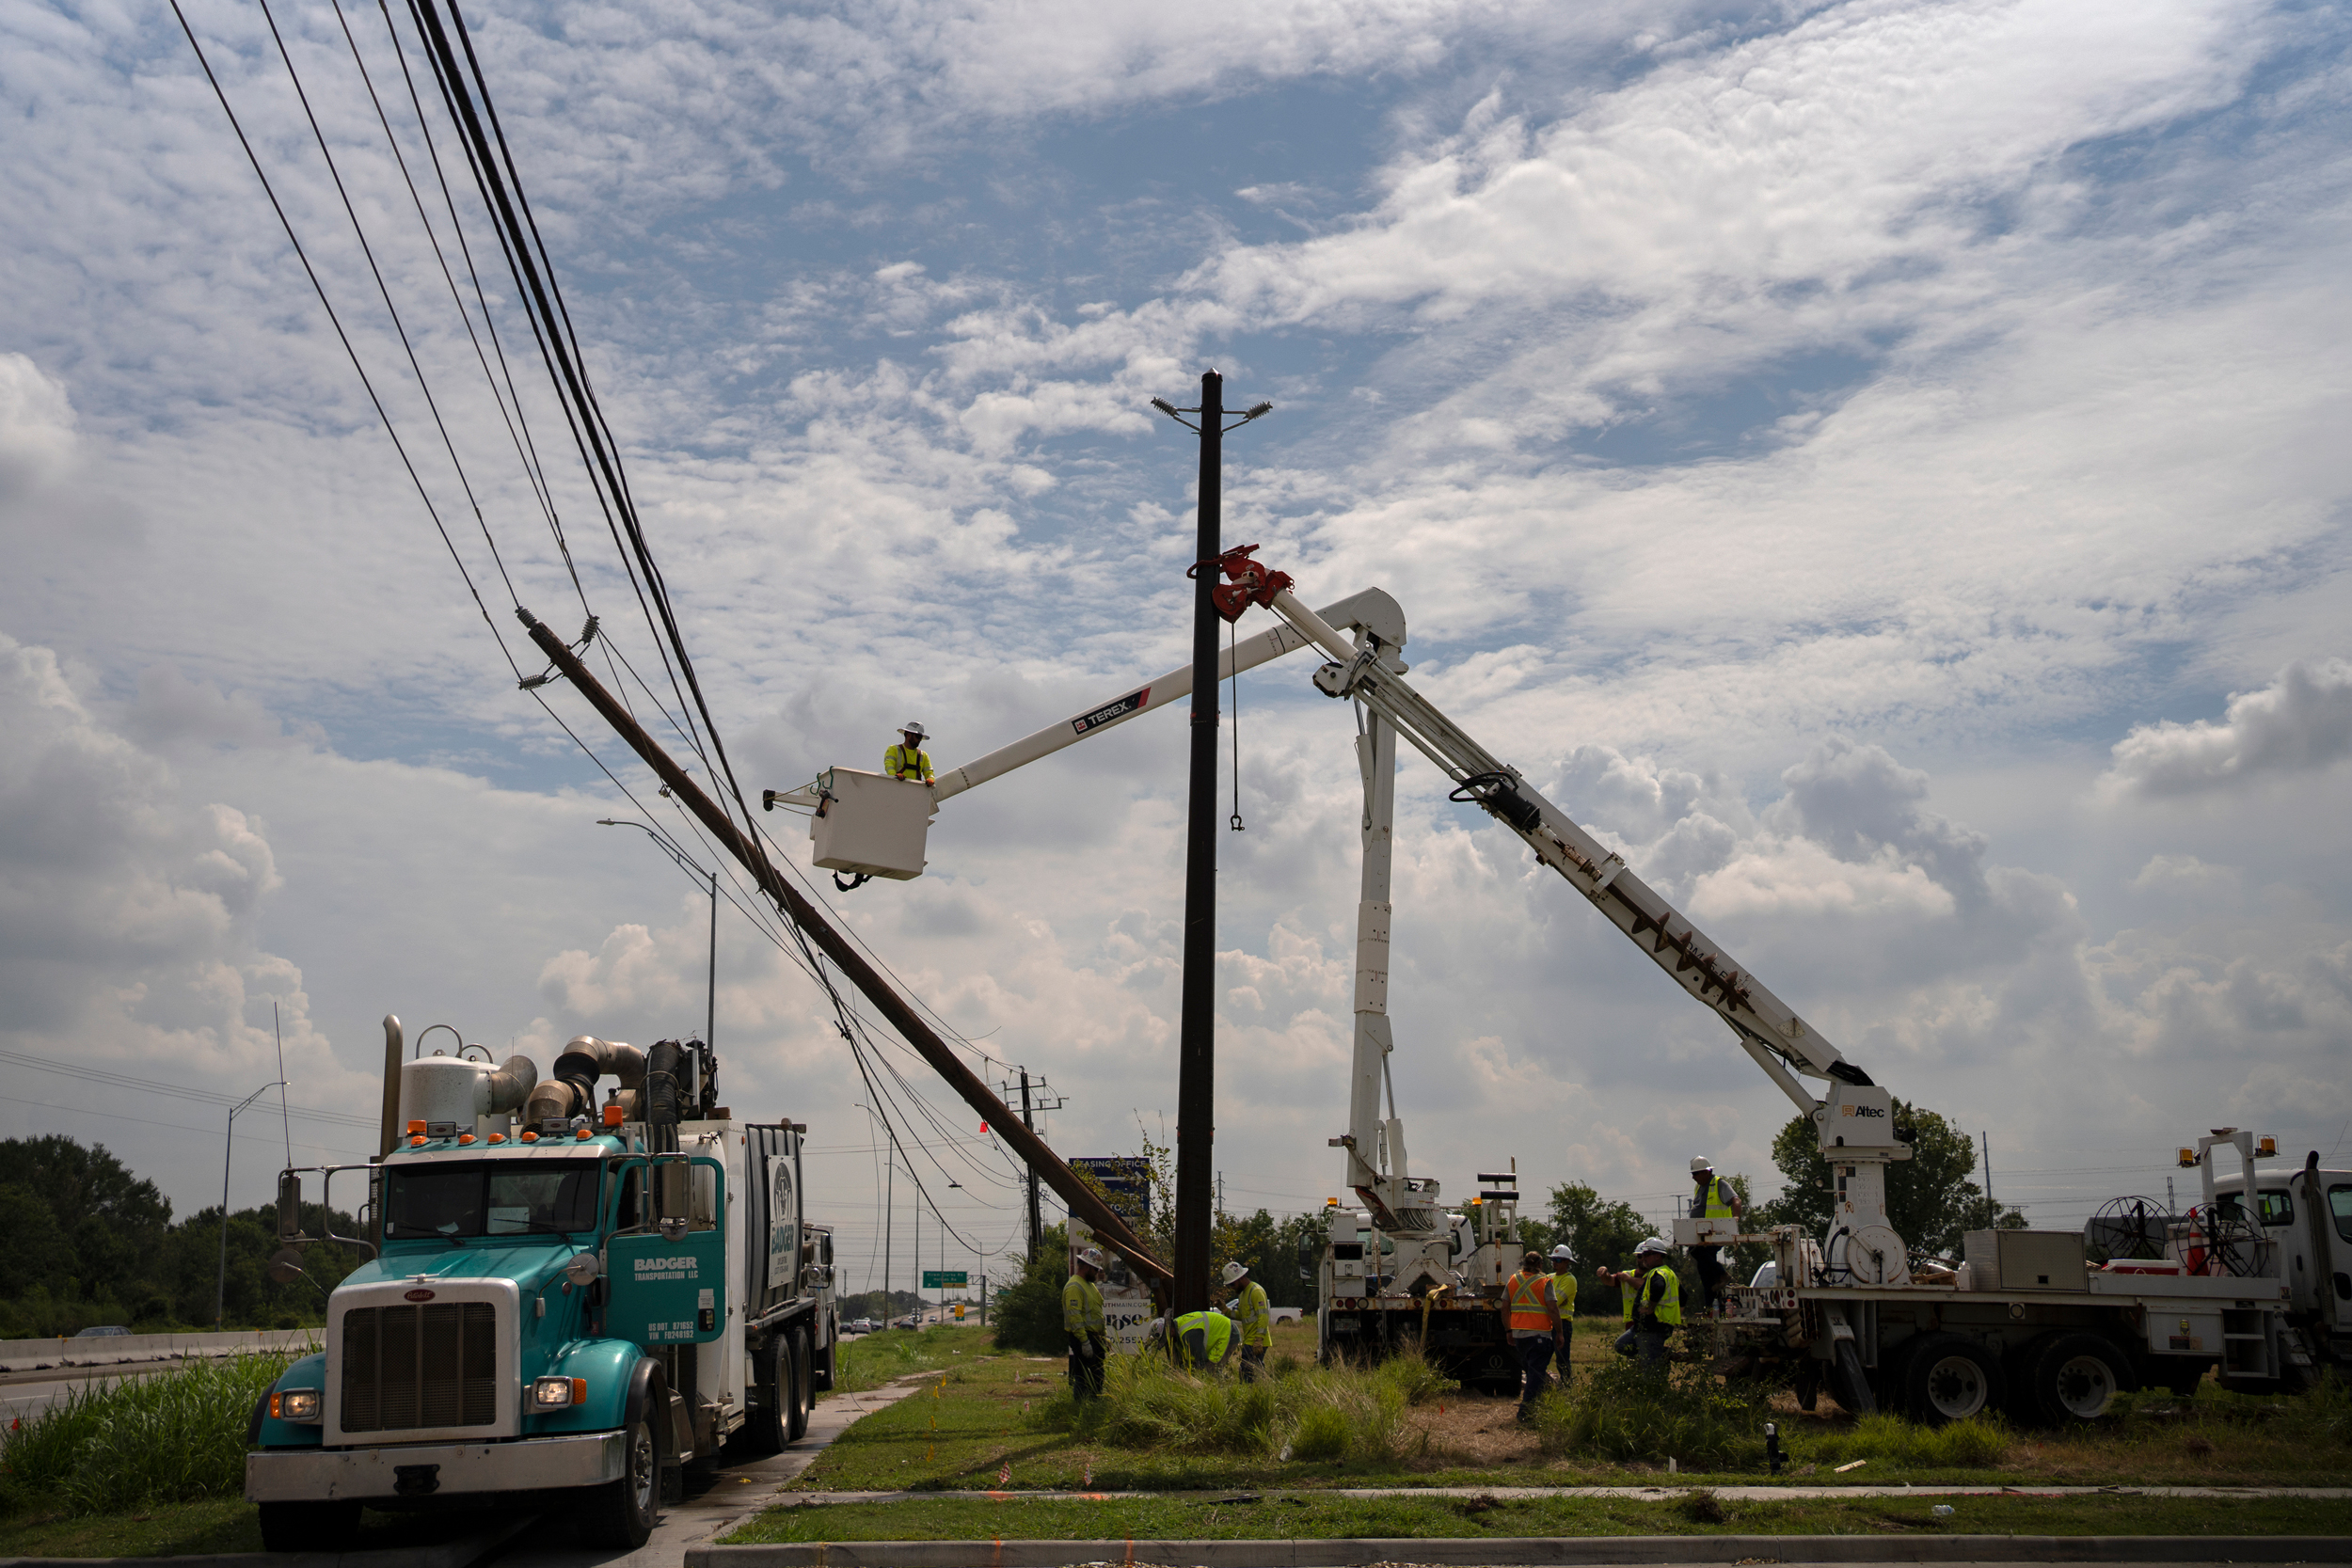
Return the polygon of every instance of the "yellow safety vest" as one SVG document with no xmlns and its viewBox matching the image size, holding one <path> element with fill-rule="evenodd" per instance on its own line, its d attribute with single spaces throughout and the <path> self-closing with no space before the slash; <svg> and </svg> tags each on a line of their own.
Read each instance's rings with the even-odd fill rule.
<svg viewBox="0 0 2352 1568">
<path fill-rule="evenodd" d="M 1245 1347 L 1271 1347 L 1271 1334 L 1272 1323 L 1268 1299 L 1263 1288 L 1252 1279 L 1244 1287 L 1239 1299 L 1240 1324 Z"/>
<path fill-rule="evenodd" d="M 910 752 L 902 744 L 893 744 L 886 749 L 882 770 L 891 777 L 904 781 L 930 781 L 933 776 L 932 764 L 926 752 L 918 748 Z"/>
<path fill-rule="evenodd" d="M 1710 1179 L 1704 1190 L 1702 1213 L 1705 1218 L 1727 1218 L 1733 1216 L 1734 1211 L 1729 1201 L 1729 1189 L 1720 1177 Z"/>
<path fill-rule="evenodd" d="M 1678 1326 L 1680 1323 L 1678 1276 L 1670 1265 L 1661 1265 L 1649 1271 L 1643 1276 L 1638 1289 L 1641 1295 L 1646 1296 L 1651 1280 L 1663 1276 L 1663 1289 L 1654 1307 L 1654 1319 L 1663 1327 Z"/>
<path fill-rule="evenodd" d="M 1513 1332 L 1527 1331 L 1549 1333 L 1553 1325 L 1549 1275 L 1515 1273 L 1506 1283 L 1506 1298 L 1508 1306 L 1508 1326 Z"/>
<path fill-rule="evenodd" d="M 1175 1328 L 1177 1343 L 1173 1352 L 1174 1359 L 1182 1366 L 1190 1354 L 1184 1343 L 1184 1337 L 1196 1327 L 1203 1331 L 1205 1362 L 1208 1367 L 1215 1367 L 1223 1361 L 1232 1338 L 1233 1323 L 1222 1313 L 1212 1309 L 1182 1315 L 1176 1321 Z"/>
<path fill-rule="evenodd" d="M 1073 1274 L 1066 1282 L 1062 1295 L 1065 1332 L 1081 1336 L 1104 1333 L 1104 1318 L 1103 1298 L 1098 1286 Z"/>
<path fill-rule="evenodd" d="M 1570 1319 L 1574 1316 L 1578 1291 L 1578 1280 L 1572 1273 L 1561 1272 L 1551 1275 L 1554 1303 L 1562 1319 Z"/>
</svg>

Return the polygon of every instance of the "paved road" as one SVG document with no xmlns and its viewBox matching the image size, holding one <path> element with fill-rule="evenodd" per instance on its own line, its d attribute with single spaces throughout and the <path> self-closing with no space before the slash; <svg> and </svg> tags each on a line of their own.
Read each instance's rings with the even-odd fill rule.
<svg viewBox="0 0 2352 1568">
<path fill-rule="evenodd" d="M 499 1555 L 496 1568 L 681 1568 L 687 1548 L 706 1544 L 749 1515 L 770 1505 L 783 1487 L 807 1468 L 820 1451 L 860 1417 L 907 1397 L 939 1374 L 917 1374 L 878 1389 L 822 1400 L 803 1440 L 777 1455 L 736 1463 L 722 1458 L 713 1482 L 696 1491 L 691 1481 L 685 1502 L 668 1507 L 647 1545 L 632 1553 L 614 1548 L 580 1546 L 562 1522 L 548 1519 L 544 1545 L 528 1533 Z"/>
<path fill-rule="evenodd" d="M 29 1419 L 63 1399 L 70 1390 L 89 1383 L 111 1383 L 133 1377 L 176 1370 L 180 1364 L 175 1362 L 134 1371 L 83 1370 L 0 1374 L 0 1427 L 19 1418 Z"/>
</svg>

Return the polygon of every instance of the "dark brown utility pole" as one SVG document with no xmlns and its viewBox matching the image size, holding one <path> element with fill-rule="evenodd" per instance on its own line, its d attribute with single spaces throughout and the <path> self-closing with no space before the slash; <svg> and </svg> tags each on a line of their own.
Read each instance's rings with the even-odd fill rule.
<svg viewBox="0 0 2352 1568">
<path fill-rule="evenodd" d="M 642 727 L 553 630 L 518 607 L 517 614 L 543 653 L 695 816 L 905 1040 L 949 1084 L 1103 1241 L 1148 1278 L 1164 1284 L 1169 1277 L 1168 1267 L 1150 1252 L 1121 1218 L 1089 1188 L 959 1059 L 942 1038 L 803 895 L 782 878 L 763 852 Z"/>
</svg>

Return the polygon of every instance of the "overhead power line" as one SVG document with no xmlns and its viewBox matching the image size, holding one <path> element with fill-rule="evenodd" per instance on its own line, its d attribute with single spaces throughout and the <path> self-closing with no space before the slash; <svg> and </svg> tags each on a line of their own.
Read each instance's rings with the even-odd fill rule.
<svg viewBox="0 0 2352 1568">
<path fill-rule="evenodd" d="M 237 1103 L 241 1097 L 225 1092 L 196 1088 L 136 1075 L 53 1059 L 0 1048 L 0 1061 L 76 1078 L 113 1087 L 164 1095 L 176 1099 L 227 1105 Z M 379 1118 L 291 1104 L 285 1107 L 290 1114 L 309 1119 L 353 1127 L 378 1129 Z"/>
</svg>

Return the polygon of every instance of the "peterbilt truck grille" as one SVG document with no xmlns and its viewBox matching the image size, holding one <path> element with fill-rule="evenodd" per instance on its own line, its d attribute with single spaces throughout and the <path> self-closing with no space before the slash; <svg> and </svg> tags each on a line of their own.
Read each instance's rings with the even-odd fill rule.
<svg viewBox="0 0 2352 1568">
<path fill-rule="evenodd" d="M 497 1309 L 489 1301 L 351 1308 L 344 1316 L 341 1348 L 341 1427 L 347 1433 L 494 1425 L 497 1418 Z"/>
</svg>

